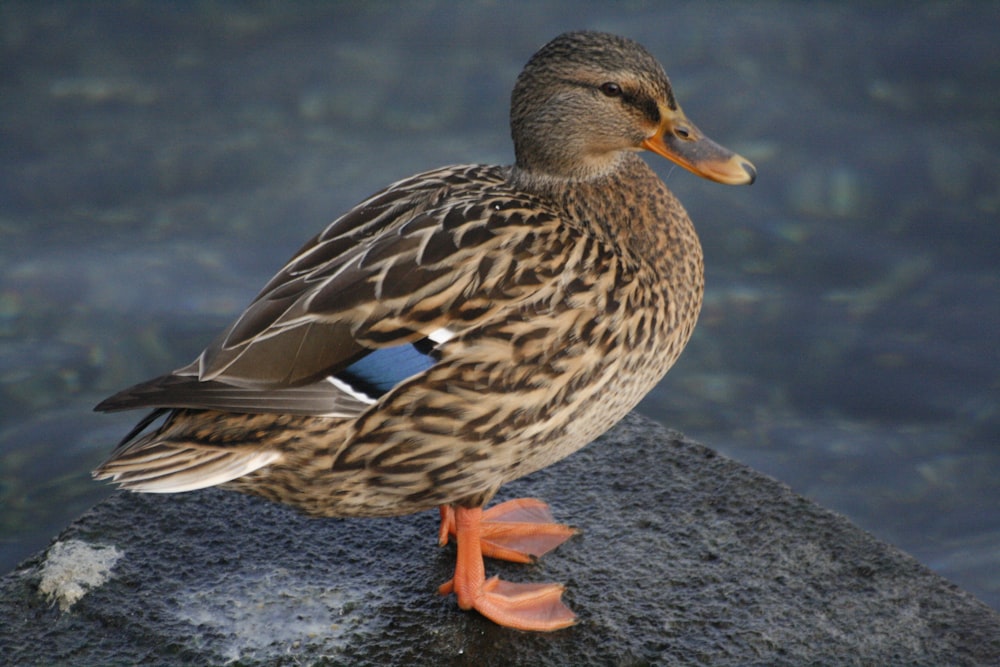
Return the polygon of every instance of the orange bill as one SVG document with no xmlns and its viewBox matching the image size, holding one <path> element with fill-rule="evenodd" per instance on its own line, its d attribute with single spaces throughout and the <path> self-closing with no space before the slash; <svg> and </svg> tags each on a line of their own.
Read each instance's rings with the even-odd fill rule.
<svg viewBox="0 0 1000 667">
<path fill-rule="evenodd" d="M 756 169 L 749 160 L 719 145 L 707 137 L 687 119 L 680 109 L 669 111 L 660 108 L 664 118 L 656 132 L 641 143 L 641 147 L 658 154 L 702 177 L 722 183 L 735 185 L 752 184 L 756 178 Z"/>
</svg>

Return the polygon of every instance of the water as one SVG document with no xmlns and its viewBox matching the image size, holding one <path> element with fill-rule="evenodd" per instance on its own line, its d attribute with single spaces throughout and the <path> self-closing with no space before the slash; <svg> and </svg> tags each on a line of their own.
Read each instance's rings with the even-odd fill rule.
<svg viewBox="0 0 1000 667">
<path fill-rule="evenodd" d="M 662 60 L 688 114 L 708 135 L 755 160 L 761 178 L 752 188 L 726 188 L 650 158 L 691 212 L 706 247 L 708 292 L 700 326 L 679 364 L 641 406 L 645 413 L 779 479 L 898 546 L 1000 610 L 1000 400 L 1000 273 L 1000 123 L 1000 6 L 995 3 L 787 3 L 539 3 L 508 8 L 498 3 L 244 5 L 240 3 L 5 3 L 0 11 L 0 171 L 0 570 L 7 571 L 109 491 L 87 475 L 139 415 L 94 415 L 91 406 L 119 388 L 187 363 L 300 245 L 339 212 L 393 179 L 450 162 L 510 162 L 506 115 L 509 90 L 519 68 L 536 47 L 563 30 L 582 27 L 616 31 L 640 40 Z"/>
</svg>

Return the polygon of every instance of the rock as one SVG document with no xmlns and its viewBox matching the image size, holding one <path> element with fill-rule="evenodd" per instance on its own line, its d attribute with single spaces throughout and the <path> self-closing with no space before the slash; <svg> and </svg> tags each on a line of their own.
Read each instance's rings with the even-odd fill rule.
<svg viewBox="0 0 1000 667">
<path fill-rule="evenodd" d="M 638 416 L 631 416 L 599 441 L 563 462 L 505 487 L 503 497 L 538 496 L 551 501 L 556 518 L 577 525 L 583 532 L 532 566 L 487 561 L 487 571 L 513 581 L 559 581 L 566 585 L 565 601 L 580 615 L 577 626 L 548 635 L 503 629 L 435 594 L 437 586 L 452 575 L 454 547 L 436 548 L 437 513 L 373 520 L 321 520 L 305 518 L 282 506 L 220 490 L 163 496 L 116 493 L 68 527 L 51 546 L 0 580 L 0 655 L 15 665 L 193 664 L 292 665 L 526 664 L 897 665 L 1000 665 L 1000 615 L 901 552 L 766 477 Z M 89 583 L 73 581 L 73 568 L 61 568 L 58 589 L 71 591 L 75 603 L 64 612 L 44 592 L 55 562 L 65 561 L 68 546 L 99 561 L 80 570 Z"/>
</svg>

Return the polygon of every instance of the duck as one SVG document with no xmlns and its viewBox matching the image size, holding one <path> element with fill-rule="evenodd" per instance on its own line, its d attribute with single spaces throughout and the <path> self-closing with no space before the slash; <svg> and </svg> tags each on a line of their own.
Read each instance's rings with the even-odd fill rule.
<svg viewBox="0 0 1000 667">
<path fill-rule="evenodd" d="M 486 508 L 501 486 L 561 460 L 597 438 L 625 416 L 673 365 L 695 329 L 704 290 L 702 249 L 686 210 L 639 153 L 659 155 L 698 175 L 723 184 L 752 184 L 757 171 L 750 161 L 707 138 L 682 112 L 662 66 L 650 52 L 631 39 L 603 32 L 575 31 L 557 36 L 531 56 L 512 87 L 510 120 L 515 162 L 504 166 L 475 164 L 438 168 L 395 182 L 344 213 L 302 247 L 262 289 L 245 310 L 188 365 L 117 393 L 95 406 L 98 411 L 145 409 L 148 413 L 92 474 L 133 492 L 176 493 L 216 486 L 262 497 L 316 517 L 389 517 L 436 509 L 440 513 L 439 544 L 456 543 L 454 576 L 437 590 L 501 626 L 528 631 L 554 631 L 574 625 L 577 616 L 562 602 L 563 585 L 486 578 L 484 557 L 530 563 L 574 536 L 575 529 L 555 521 L 551 508 L 539 498 L 519 498 Z"/>
</svg>

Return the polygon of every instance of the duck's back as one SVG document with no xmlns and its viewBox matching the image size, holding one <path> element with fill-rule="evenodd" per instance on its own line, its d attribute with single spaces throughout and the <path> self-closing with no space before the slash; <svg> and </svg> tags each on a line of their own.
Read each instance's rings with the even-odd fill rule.
<svg viewBox="0 0 1000 667">
<path fill-rule="evenodd" d="M 501 484 L 555 462 L 590 442 L 625 415 L 669 369 L 691 334 L 700 307 L 703 284 L 700 247 L 684 209 L 642 160 L 628 155 L 628 164 L 611 176 L 588 183 L 550 184 L 527 191 L 509 167 L 465 166 L 443 168 L 399 182 L 358 205 L 314 238 L 268 283 L 244 314 L 190 366 L 112 398 L 109 407 L 165 406 L 184 409 L 156 431 L 123 446 L 147 457 L 149 449 L 226 448 L 237 458 L 274 451 L 267 465 L 231 481 L 230 486 L 289 502 L 313 514 L 374 516 L 407 513 L 477 496 L 490 497 Z M 424 343 L 428 362 L 400 380 L 344 399 L 342 382 L 358 377 L 357 350 L 380 350 Z M 337 405 L 338 412 L 305 409 L 308 405 Z"/>
</svg>

